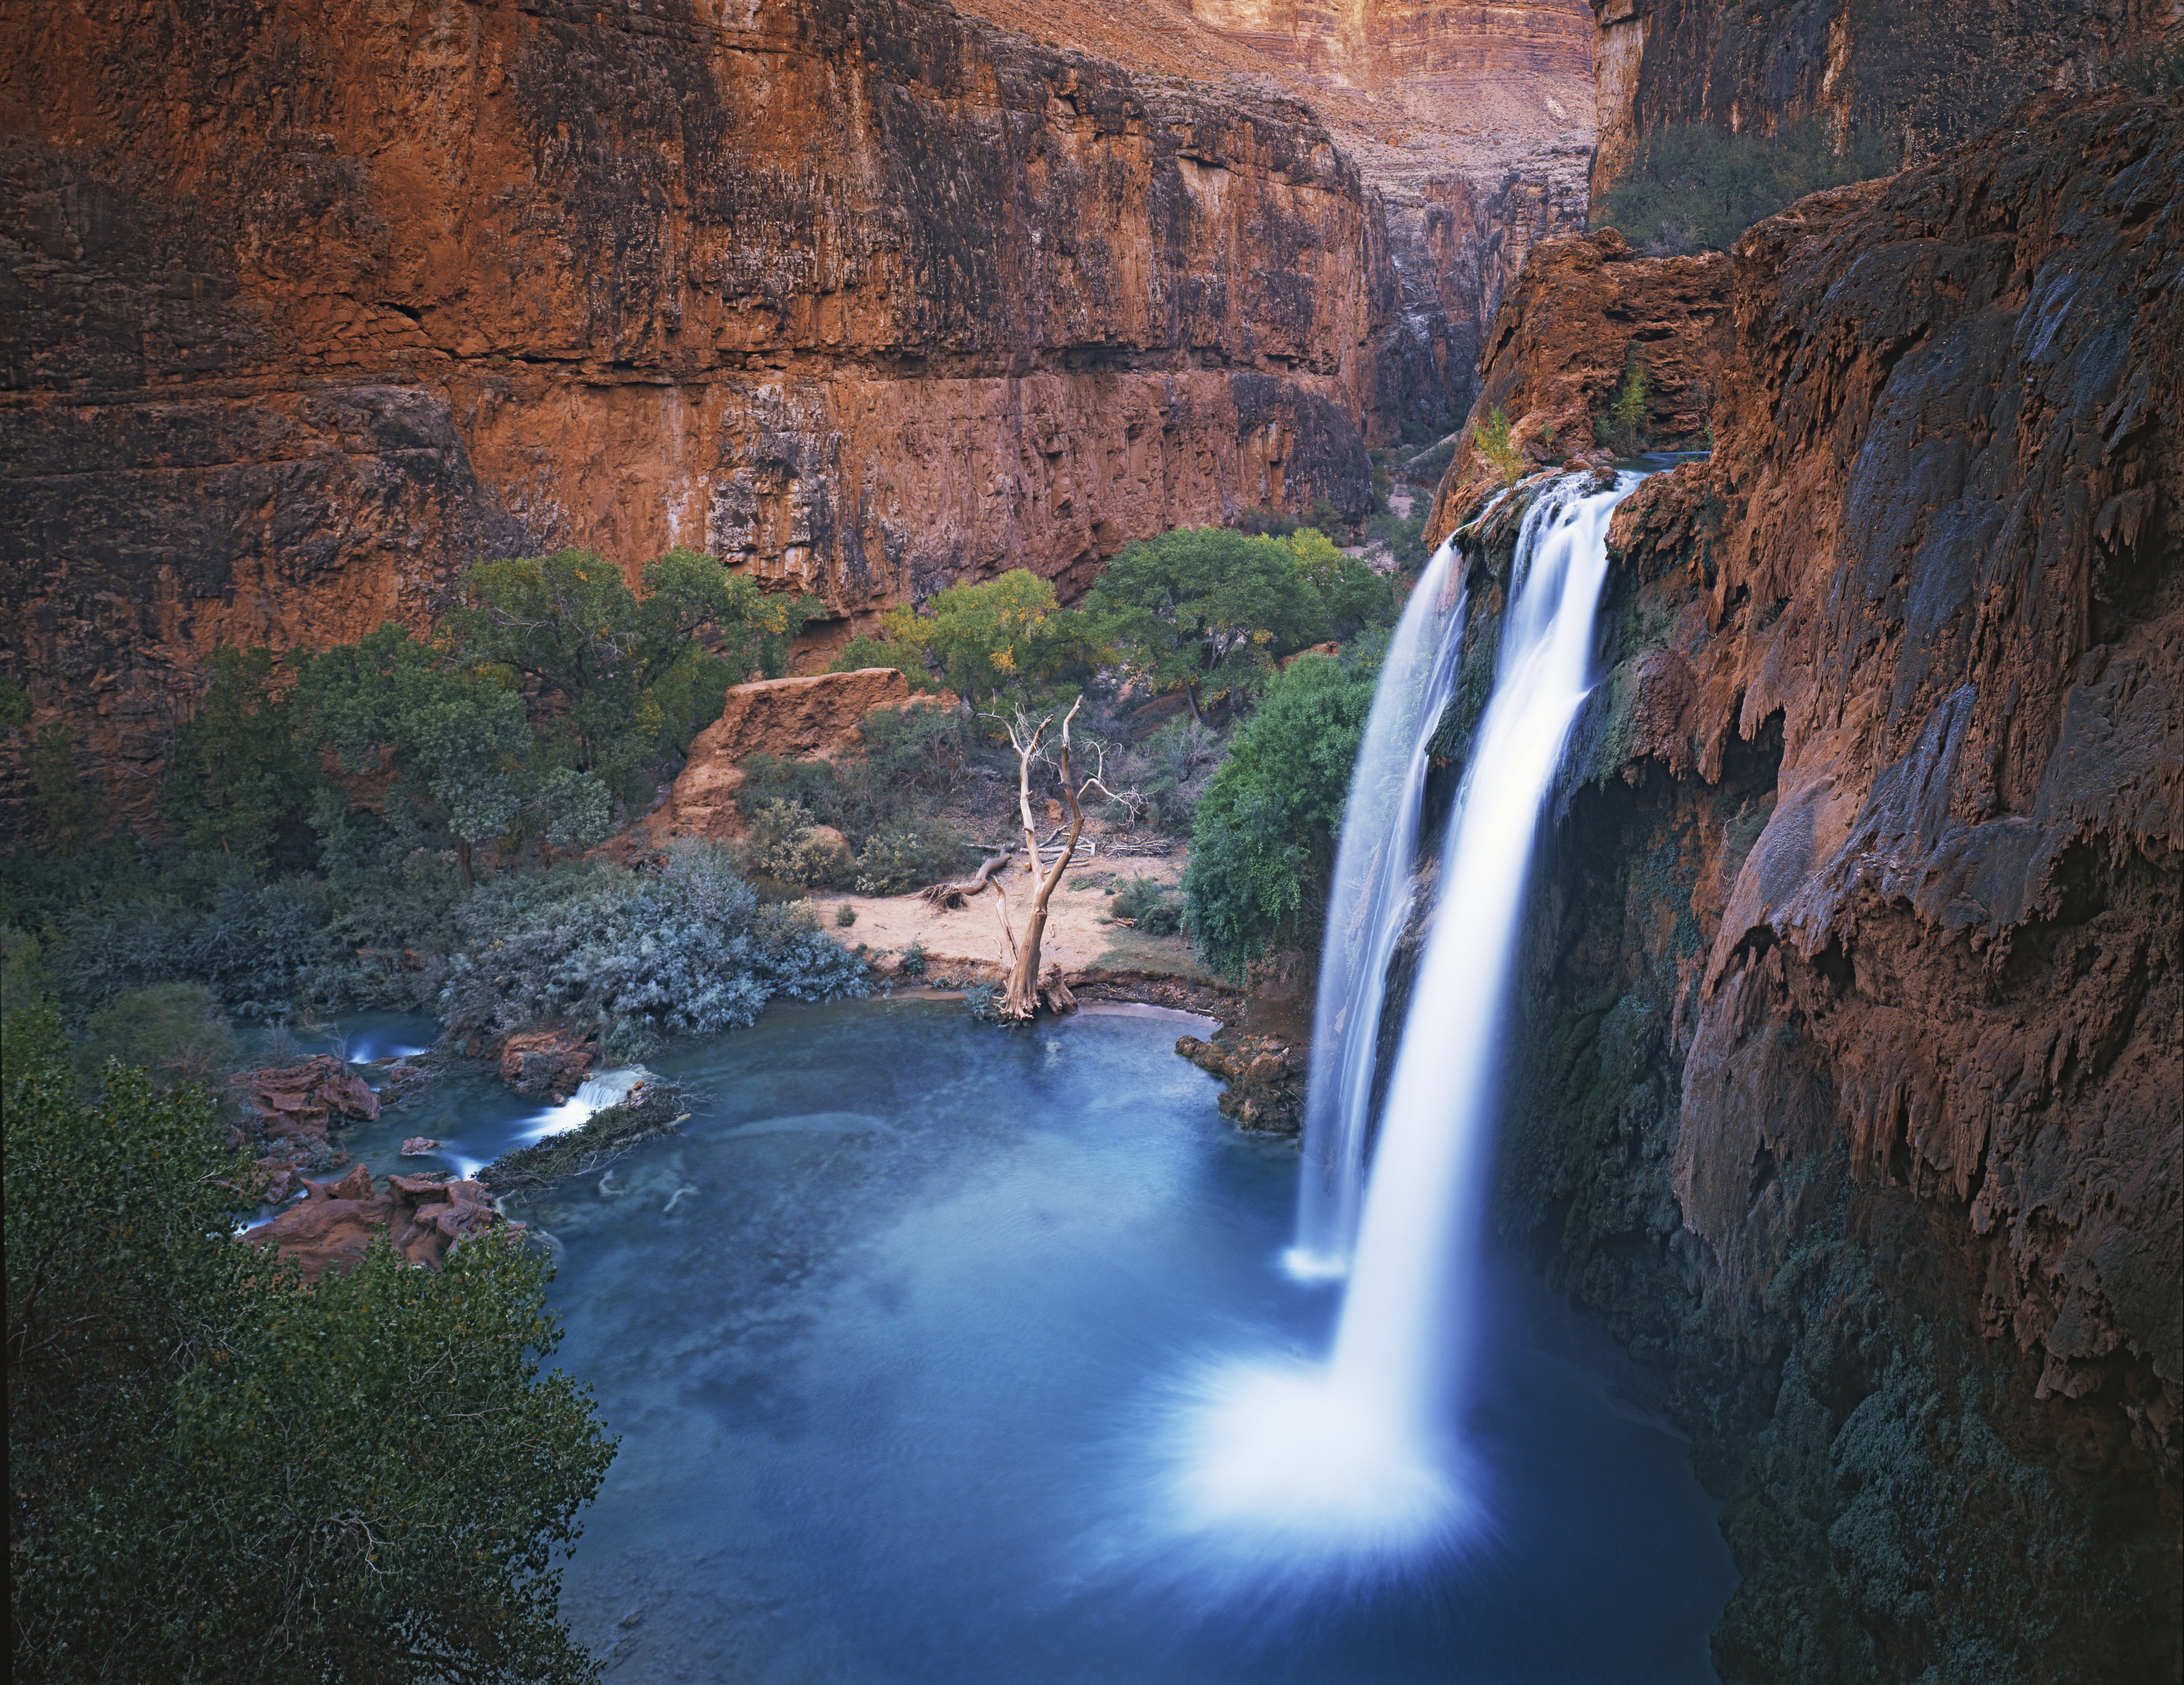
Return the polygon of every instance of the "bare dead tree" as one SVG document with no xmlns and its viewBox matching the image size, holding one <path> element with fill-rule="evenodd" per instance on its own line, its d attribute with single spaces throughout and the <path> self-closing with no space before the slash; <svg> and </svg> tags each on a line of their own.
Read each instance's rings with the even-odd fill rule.
<svg viewBox="0 0 2184 1685">
<path fill-rule="evenodd" d="M 1070 728 L 1083 700 L 1080 696 L 1063 718 L 1056 747 L 1061 787 L 1070 812 L 1069 831 L 1051 867 L 1042 873 L 1039 839 L 1031 804 L 1031 770 L 1051 715 L 1030 728 L 1022 716 L 1005 724 L 1019 757 L 1019 809 L 1027 852 L 1026 869 L 1035 887 L 1022 939 L 1015 944 L 1014 963 L 1000 1009 L 1002 1018 L 1022 1022 L 1034 1017 L 1039 1007 L 1040 950 L 1050 899 L 1075 853 L 1085 818 L 1070 764 Z M 1067 998 L 1057 967 L 1049 983 L 1053 995 Z"/>
<path fill-rule="evenodd" d="M 933 884 L 919 892 L 921 898 L 937 909 L 958 909 L 965 907 L 967 898 L 978 894 L 989 887 L 995 873 L 1006 865 L 1016 853 L 1013 844 L 1003 846 L 998 853 L 986 859 L 969 879 Z"/>
</svg>

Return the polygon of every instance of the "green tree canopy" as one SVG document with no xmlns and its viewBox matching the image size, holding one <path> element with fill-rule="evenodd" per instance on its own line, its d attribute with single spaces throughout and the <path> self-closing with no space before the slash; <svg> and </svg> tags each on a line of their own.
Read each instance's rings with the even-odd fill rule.
<svg viewBox="0 0 2184 1685">
<path fill-rule="evenodd" d="M 1013 570 L 989 581 L 954 585 L 933 596 L 919 611 L 899 607 L 883 617 L 887 642 L 896 649 L 917 651 L 947 685 L 976 709 L 1006 693 L 1028 699 L 1089 666 L 1098 653 L 1084 616 L 1061 609 L 1052 582 L 1025 570 Z"/>
<path fill-rule="evenodd" d="M 292 687 L 276 682 L 277 666 L 269 648 L 215 649 L 209 662 L 212 684 L 181 740 L 162 792 L 163 805 L 180 838 L 193 848 L 224 854 L 252 867 L 262 867 L 270 859 L 285 831 L 298 839 L 320 780 L 312 757 L 294 735 L 289 715 Z"/>
<path fill-rule="evenodd" d="M 531 700 L 545 759 L 589 773 L 628 794 L 638 768 L 663 753 L 680 753 L 701 726 L 718 716 L 727 689 L 758 671 L 777 677 L 796 634 L 824 609 L 816 598 L 770 594 L 704 553 L 678 548 L 644 566 L 641 594 L 631 591 L 618 568 L 588 553 L 567 549 L 550 555 L 480 563 L 464 575 L 465 602 L 443 618 L 442 635 L 471 665 L 504 669 Z M 710 629 L 713 650 L 699 642 L 700 629 Z"/>
<path fill-rule="evenodd" d="M 544 1304 L 546 1265 L 521 1244 L 490 1237 L 458 1246 L 443 1272 L 413 1269 L 382 1243 L 357 1271 L 302 1287 L 292 1270 L 231 1240 L 243 1166 L 214 1143 L 211 1102 L 195 1087 L 160 1097 L 142 1073 L 109 1064 L 96 1099 L 84 1102 L 53 1010 L 41 1004 L 5 1020 L 5 1199 L 13 1670 L 19 1680 L 585 1681 L 595 1670 L 557 1622 L 554 1549 L 566 1546 L 613 1454 L 582 1388 L 542 1369 L 560 1334 Z"/>
<path fill-rule="evenodd" d="M 1253 691 L 1264 684 L 1276 657 L 1316 640 L 1326 627 L 1326 605 L 1306 578 L 1297 553 L 1284 540 L 1211 527 L 1178 530 L 1124 547 L 1095 584 L 1084 605 L 1125 664 L 1162 691 L 1183 691 L 1195 710 L 1231 692 Z"/>
<path fill-rule="evenodd" d="M 1184 876 L 1184 920 L 1208 966 L 1240 981 L 1249 963 L 1275 947 L 1310 943 L 1319 926 L 1352 771 L 1378 679 L 1380 644 L 1373 639 L 1371 648 L 1340 659 L 1307 655 L 1273 678 L 1259 705 L 1235 731 L 1228 759 L 1216 770 L 1194 813 L 1190 861 Z"/>
</svg>

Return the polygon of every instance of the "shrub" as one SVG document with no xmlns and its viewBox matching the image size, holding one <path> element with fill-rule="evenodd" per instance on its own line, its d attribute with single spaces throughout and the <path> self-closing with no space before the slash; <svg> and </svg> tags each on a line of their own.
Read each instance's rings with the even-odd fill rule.
<svg viewBox="0 0 2184 1685">
<path fill-rule="evenodd" d="M 858 916 L 857 910 L 854 904 L 845 901 L 838 905 L 835 919 L 838 926 L 847 928 L 855 926 Z"/>
<path fill-rule="evenodd" d="M 905 951 L 900 964 L 900 972 L 903 977 L 915 981 L 923 979 L 928 968 L 928 954 L 922 942 L 915 940 Z"/>
<path fill-rule="evenodd" d="M 80 769 L 73 733 L 66 725 L 50 723 L 36 734 L 28 759 L 31 777 L 51 843 L 58 852 L 75 853 L 88 847 L 103 823 L 103 807 L 97 792 Z"/>
<path fill-rule="evenodd" d="M 860 894 L 889 895 L 905 893 L 954 877 L 967 851 L 967 842 L 960 833 L 944 825 L 935 823 L 883 829 L 872 834 L 857 859 L 855 887 Z"/>
<path fill-rule="evenodd" d="M 862 636 L 852 639 L 838 652 L 827 670 L 835 674 L 874 668 L 892 668 L 903 672 L 912 692 L 932 692 L 939 688 L 918 647 L 886 638 Z"/>
<path fill-rule="evenodd" d="M 1317 937 L 1352 767 L 1373 698 L 1380 653 L 1377 644 L 1338 660 L 1312 657 L 1296 662 L 1271 685 L 1260 707 L 1235 731 L 1228 754 L 1198 804 L 1184 888 L 1184 922 L 1210 967 L 1240 980 L 1248 964 L 1278 945 L 1307 945 Z"/>
<path fill-rule="evenodd" d="M 722 848 L 686 843 L 657 874 L 641 875 L 616 869 L 591 870 L 580 885 L 527 909 L 483 893 L 465 900 L 460 918 L 465 948 L 451 957 L 439 1006 L 451 1034 L 508 1032 L 542 1020 L 560 1018 L 597 1027 L 608 1057 L 632 1058 L 671 1036 L 710 1034 L 752 1023 L 767 999 L 779 993 L 805 1000 L 865 993 L 865 966 L 822 933 L 808 904 L 766 908 Z"/>
<path fill-rule="evenodd" d="M 5 1034 L 5 1241 L 9 1366 L 10 1587 L 17 1677 L 125 1679 L 494 1677 L 571 1682 L 591 1677 L 591 1664 L 559 1625 L 553 1553 L 575 1538 L 574 1515 L 596 1492 L 614 1451 L 577 1382 L 545 1371 L 560 1334 L 545 1304 L 546 1265 L 522 1247 L 489 1238 L 457 1246 L 442 1271 L 414 1269 L 382 1243 L 357 1270 L 302 1287 L 292 1269 L 231 1241 L 244 1165 L 214 1144 L 211 1104 L 193 1087 L 161 1097 L 142 1073 L 109 1065 L 98 1098 L 83 1103 L 50 1007 L 10 1014 Z"/>
<path fill-rule="evenodd" d="M 1512 437 L 1512 422 L 1499 405 L 1490 407 L 1487 416 L 1473 427 L 1473 442 L 1475 449 L 1506 486 L 1513 486 L 1523 477 L 1530 464 Z"/>
<path fill-rule="evenodd" d="M 2164 40 L 2149 43 L 2116 62 L 2114 76 L 2120 85 L 2142 96 L 2184 87 L 2184 35 L 2173 35 Z"/>
<path fill-rule="evenodd" d="M 1605 414 L 1595 417 L 1595 430 L 1605 443 L 1619 455 L 1630 456 L 1643 451 L 1649 442 L 1646 428 L 1648 373 L 1646 365 L 1635 355 L 1635 345 L 1628 356 L 1625 375 Z"/>
<path fill-rule="evenodd" d="M 256 866 L 276 857 L 292 870 L 309 865 L 309 835 L 303 820 L 320 783 L 319 767 L 295 736 L 290 715 L 293 687 L 276 687 L 274 658 L 266 648 L 240 650 L 224 647 L 214 650 L 209 662 L 212 683 L 181 741 L 162 788 L 161 804 L 183 841 L 192 848 L 220 854 Z"/>
<path fill-rule="evenodd" d="M 267 885 L 237 871 L 219 880 L 204 906 L 193 907 L 175 893 L 145 896 L 68 916 L 60 922 L 61 945 L 50 961 L 62 1000 L 77 1011 L 93 1011 L 129 991 L 162 983 L 192 982 L 204 984 L 228 1004 L 239 1009 L 280 1003 L 336 954 L 324 890 L 309 879 L 289 878 Z"/>
<path fill-rule="evenodd" d="M 1165 887 L 1151 878 L 1138 875 L 1116 893 L 1109 907 L 1113 917 L 1131 921 L 1136 928 L 1150 935 L 1171 936 L 1179 933 L 1182 926 L 1182 909 L 1169 898 Z"/>
<path fill-rule="evenodd" d="M 752 819 L 749 835 L 736 846 L 746 871 L 802 887 L 830 887 L 847 881 L 854 864 L 848 848 L 834 837 L 819 835 L 801 804 L 776 801 L 764 805 Z"/>
<path fill-rule="evenodd" d="M 231 1021 L 211 990 L 200 983 L 175 982 L 128 992 L 89 1018 L 78 1051 L 80 1066 L 89 1075 L 96 1075 L 109 1060 L 145 1066 L 156 1088 L 163 1093 L 189 1082 L 211 1085 L 233 1068 L 237 1044 Z"/>
<path fill-rule="evenodd" d="M 1706 125 L 1660 129 L 1641 142 L 1629 167 L 1595 203 L 1593 226 L 1616 228 L 1646 253 L 1659 256 L 1728 247 L 1744 231 L 1808 193 L 1889 174 L 1897 167 L 1892 143 L 1878 133 L 1865 133 L 1838 148 L 1811 117 L 1784 126 L 1776 136 L 1733 135 Z"/>
</svg>

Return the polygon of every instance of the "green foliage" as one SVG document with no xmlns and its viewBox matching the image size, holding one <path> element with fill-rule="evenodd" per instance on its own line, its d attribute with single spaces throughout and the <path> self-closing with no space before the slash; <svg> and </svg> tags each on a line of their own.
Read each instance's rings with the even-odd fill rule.
<svg viewBox="0 0 2184 1685">
<path fill-rule="evenodd" d="M 1377 681 L 1379 650 L 1376 648 L 1340 660 L 1311 657 L 1297 661 L 1273 681 L 1258 709 L 1235 731 L 1229 753 L 1198 804 L 1192 833 L 1192 856 L 1184 881 L 1184 923 L 1208 966 L 1240 980 L 1248 964 L 1279 945 L 1307 945 L 1318 933 L 1351 771 Z"/>
<path fill-rule="evenodd" d="M 1369 626 L 1390 625 L 1396 615 L 1390 582 L 1359 558 L 1346 554 L 1317 528 L 1304 527 L 1281 541 L 1290 550 L 1303 579 L 1319 601 L 1319 630 L 1324 637 L 1347 642 Z M 1390 532 L 1402 526 L 1388 517 L 1376 517 L 1389 521 Z M 1411 528 L 1414 535 L 1423 519 Z"/>
<path fill-rule="evenodd" d="M 0 734 L 9 734 L 28 724 L 33 714 L 33 702 L 29 693 L 3 676 L 0 676 Z"/>
<path fill-rule="evenodd" d="M 1786 126 L 1774 136 L 1732 135 L 1705 125 L 1663 128 L 1642 139 L 1629 168 L 1596 202 L 1592 225 L 1616 228 L 1648 254 L 1664 255 L 1726 248 L 1745 230 L 1809 192 L 1888 175 L 1897 166 L 1895 147 L 1878 132 L 1864 134 L 1838 149 L 1815 120 L 1808 117 Z"/>
<path fill-rule="evenodd" d="M 919 666 L 930 666 L 948 687 L 975 708 L 988 708 L 1004 694 L 1026 701 L 1042 696 L 1064 680 L 1087 671 L 1099 653 L 1085 616 L 1061 609 L 1051 581 L 1018 568 L 983 583 L 954 585 L 930 598 L 921 610 L 894 609 L 883 618 L 888 641 L 900 650 L 916 652 Z"/>
<path fill-rule="evenodd" d="M 966 839 L 951 827 L 934 820 L 888 827 L 874 832 L 857 855 L 855 887 L 860 894 L 886 895 L 906 893 L 956 876 L 968 852 Z"/>
<path fill-rule="evenodd" d="M 890 668 L 903 672 L 912 692 L 929 692 L 938 688 L 918 645 L 897 642 L 889 638 L 864 636 L 853 638 L 844 646 L 827 670 L 836 673 L 850 672 L 875 668 Z"/>
<path fill-rule="evenodd" d="M 597 1026 L 608 1054 L 620 1059 L 646 1051 L 668 1036 L 711 1034 L 752 1023 L 767 999 L 779 993 L 809 999 L 866 993 L 864 967 L 821 932 L 808 904 L 764 908 L 726 850 L 686 844 L 655 875 L 606 868 L 559 873 L 549 885 L 522 879 L 486 886 L 464 901 L 457 920 L 462 949 L 452 956 L 439 999 L 441 1015 L 454 1034 L 510 1031 L 552 1017 Z"/>
<path fill-rule="evenodd" d="M 358 1271 L 302 1288 L 292 1270 L 230 1240 L 243 1165 L 214 1144 L 210 1103 L 193 1087 L 161 1098 L 142 1073 L 109 1065 L 98 1098 L 84 1104 L 50 1008 L 10 1014 L 5 1048 L 5 1192 L 13 1666 L 19 1678 L 404 1681 L 464 1678 L 577 1682 L 594 1671 L 557 1624 L 552 1553 L 574 1539 L 574 1514 L 595 1492 L 612 1453 L 580 1387 L 542 1369 L 560 1336 L 544 1306 L 545 1265 L 519 1246 L 489 1240 L 458 1248 L 443 1272 L 414 1270 L 382 1244 Z"/>
<path fill-rule="evenodd" d="M 1595 431 L 1618 455 L 1631 456 L 1645 450 L 1649 442 L 1646 430 L 1648 372 L 1646 365 L 1636 357 L 1635 343 L 1628 352 L 1625 375 L 1606 414 L 1595 418 Z"/>
<path fill-rule="evenodd" d="M 237 869 L 219 880 L 201 902 L 172 893 L 148 894 L 67 915 L 58 922 L 58 946 L 47 959 L 61 998 L 73 1011 L 92 1012 L 131 991 L 181 981 L 202 982 L 237 1009 L 264 1009 L 279 1006 L 309 971 L 333 957 L 324 889 L 307 879 L 290 878 L 267 884 Z"/>
<path fill-rule="evenodd" d="M 1326 609 L 1288 541 L 1206 527 L 1180 529 L 1124 547 L 1095 584 L 1084 602 L 1124 663 L 1160 692 L 1182 691 L 1194 710 L 1232 694 L 1255 694 L 1266 682 L 1277 657 L 1317 640 L 1325 624 Z"/>
<path fill-rule="evenodd" d="M 464 575 L 465 602 L 447 614 L 441 631 L 466 665 L 509 674 L 526 698 L 541 741 L 537 759 L 595 775 L 616 792 L 633 796 L 639 770 L 660 755 L 681 754 L 698 730 L 719 715 L 727 688 L 757 672 L 777 677 L 784 668 L 790 644 L 805 623 L 824 609 L 815 598 L 770 595 L 701 553 L 678 548 L 644 566 L 639 593 L 632 592 L 618 568 L 586 552 L 478 563 Z M 711 627 L 716 649 L 710 653 L 695 640 L 702 627 Z"/>
<path fill-rule="evenodd" d="M 298 689 L 298 717 L 309 740 L 336 750 L 344 767 L 359 771 L 376 766 L 382 749 L 390 750 L 410 794 L 436 807 L 465 849 L 511 831 L 533 786 L 523 775 L 522 758 L 532 745 L 522 699 L 500 675 L 465 667 L 455 658 L 389 621 L 356 645 L 338 647 L 306 662 Z"/>
<path fill-rule="evenodd" d="M 873 710 L 861 722 L 857 749 L 827 761 L 793 760 L 760 753 L 741 763 L 745 779 L 736 796 L 747 824 L 771 803 L 800 804 L 815 821 L 840 830 L 854 848 L 861 848 L 876 831 L 932 826 L 934 815 L 961 789 L 970 770 L 972 743 L 966 717 L 960 710 L 923 706 L 905 709 L 883 708 Z"/>
<path fill-rule="evenodd" d="M 74 853 L 90 847 L 101 825 L 103 816 L 98 797 L 79 768 L 73 732 L 66 725 L 53 721 L 36 732 L 28 759 L 31 776 L 52 846 L 63 853 Z"/>
<path fill-rule="evenodd" d="M 169 982 L 129 992 L 90 1016 L 78 1048 L 79 1065 L 92 1076 L 111 1061 L 142 1065 L 162 1093 L 187 1083 L 214 1084 L 234 1067 L 237 1046 L 231 1025 L 215 993 L 200 982 Z"/>
<path fill-rule="evenodd" d="M 1231 523 L 1237 531 L 1253 536 L 1287 537 L 1296 531 L 1301 523 L 1279 509 L 1254 505 L 1241 511 Z"/>
<path fill-rule="evenodd" d="M 191 848 L 219 853 L 256 868 L 271 859 L 285 831 L 292 841 L 303 838 L 302 820 L 320 781 L 314 759 L 295 737 L 290 718 L 292 687 L 274 685 L 276 666 L 270 651 L 262 647 L 242 650 L 221 647 L 209 659 L 213 681 L 179 744 L 162 790 L 162 805 L 178 837 Z M 306 860 L 292 857 L 287 864 L 301 866 Z"/>
<path fill-rule="evenodd" d="M 1186 715 L 1168 722 L 1138 744 L 1126 745 L 1109 756 L 1104 781 L 1109 789 L 1131 799 L 1110 804 L 1107 815 L 1112 822 L 1134 824 L 1144 820 L 1170 834 L 1188 837 L 1196 804 L 1226 750 L 1223 739 L 1198 720 Z"/>
<path fill-rule="evenodd" d="M 854 904 L 845 901 L 838 905 L 835 920 L 838 926 L 846 928 L 853 926 L 857 920 L 857 909 Z"/>
<path fill-rule="evenodd" d="M 1180 905 L 1169 898 L 1166 886 L 1139 874 L 1116 893 L 1109 906 L 1112 917 L 1131 921 L 1137 929 L 1150 935 L 1171 936 L 1180 933 L 1184 912 Z"/>
<path fill-rule="evenodd" d="M 763 804 L 751 818 L 748 834 L 736 848 L 747 873 L 803 888 L 833 887 L 847 881 L 854 870 L 850 851 L 838 839 L 818 833 L 801 804 L 776 801 Z"/>
<path fill-rule="evenodd" d="M 1512 438 L 1512 422 L 1499 405 L 1490 407 L 1487 416 L 1472 427 L 1473 447 L 1506 486 L 1514 486 L 1531 466 L 1520 447 Z"/>
</svg>

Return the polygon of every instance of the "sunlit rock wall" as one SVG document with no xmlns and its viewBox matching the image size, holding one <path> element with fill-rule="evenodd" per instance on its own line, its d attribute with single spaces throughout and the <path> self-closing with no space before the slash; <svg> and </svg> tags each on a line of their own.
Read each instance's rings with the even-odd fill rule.
<svg viewBox="0 0 2184 1685">
<path fill-rule="evenodd" d="M 1275 93 L 1243 103 L 964 19 L 935 0 L 816 0 L 754 7 L 665 0 L 618 6 L 165 2 L 11 10 L 0 23 L 0 347 L 5 659 L 42 710 L 75 721 L 116 811 L 142 816 L 196 658 L 218 642 L 322 646 L 392 617 L 421 622 L 474 556 L 573 543 L 630 567 L 677 542 L 701 546 L 765 580 L 813 589 L 845 615 L 1019 564 L 1076 587 L 1128 539 L 1262 503 L 1362 509 L 1369 488 L 1360 426 L 1379 390 L 1373 357 L 1399 302 L 1379 214 L 1357 171 L 1308 108 Z"/>
</svg>

